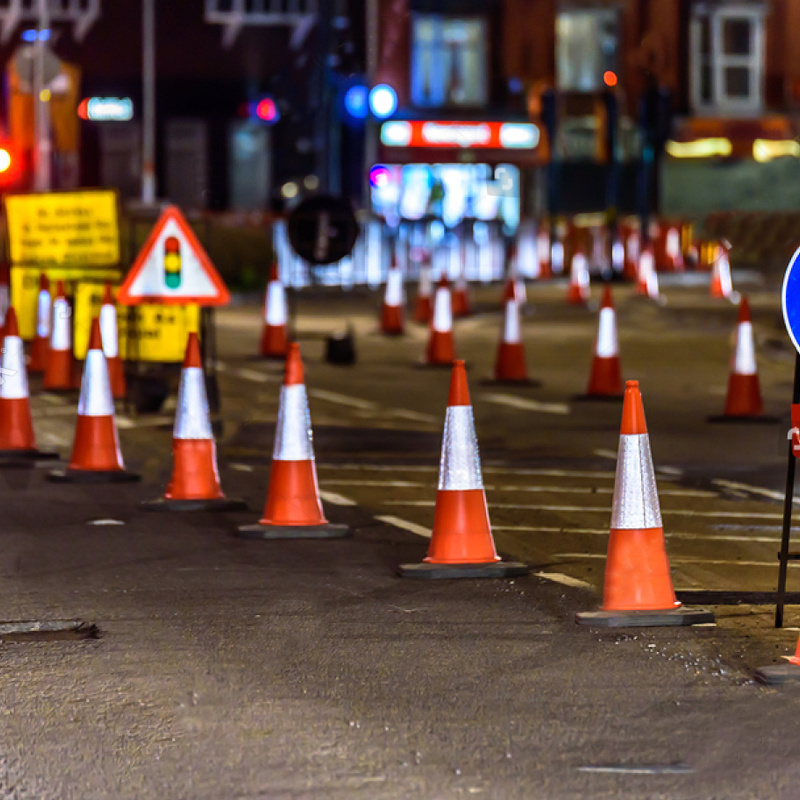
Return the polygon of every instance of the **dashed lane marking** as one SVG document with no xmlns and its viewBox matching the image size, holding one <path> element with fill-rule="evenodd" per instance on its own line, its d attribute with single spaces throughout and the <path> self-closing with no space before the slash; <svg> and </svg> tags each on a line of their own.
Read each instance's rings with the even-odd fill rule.
<svg viewBox="0 0 800 800">
<path fill-rule="evenodd" d="M 761 496 L 777 500 L 785 500 L 785 495 L 781 492 L 738 482 L 721 479 L 713 479 L 712 483 L 723 488 L 732 490 L 738 493 L 744 492 Z M 793 503 L 800 504 L 800 498 L 793 498 Z"/>
<path fill-rule="evenodd" d="M 378 487 L 393 488 L 427 488 L 427 484 L 406 481 L 388 480 L 383 481 L 361 480 L 347 480 L 325 479 L 326 485 L 347 486 Z"/>
<path fill-rule="evenodd" d="M 538 577 L 567 586 L 575 588 L 580 588 L 593 590 L 596 588 L 591 584 L 586 582 L 561 573 L 555 573 L 537 572 L 533 573 Z"/>
<path fill-rule="evenodd" d="M 395 516 L 389 515 L 375 516 L 375 519 L 398 528 L 402 529 L 422 537 L 431 539 L 431 530 L 422 526 Z"/>
<path fill-rule="evenodd" d="M 270 375 L 254 370 L 246 368 L 239 368 L 234 371 L 234 374 L 245 380 L 261 383 L 276 382 L 282 381 L 282 376 L 274 375 Z"/>
<path fill-rule="evenodd" d="M 612 460 L 616 460 L 618 455 L 616 451 L 601 448 L 593 450 L 593 454 L 601 458 L 604 458 Z"/>
<path fill-rule="evenodd" d="M 599 529 L 560 527 L 493 525 L 492 530 L 496 532 L 502 531 L 509 532 L 599 536 L 609 536 L 609 529 Z M 700 534 L 669 531 L 664 534 L 666 539 L 698 540 L 777 544 L 781 541 L 778 535 L 772 537 L 716 534 Z"/>
<path fill-rule="evenodd" d="M 670 556 L 670 564 L 701 564 L 719 566 L 765 567 L 774 568 L 778 560 L 764 562 L 764 561 L 729 560 L 696 558 L 681 556 Z M 558 553 L 551 556 L 554 558 L 573 561 L 573 560 L 590 559 L 606 559 L 606 553 L 597 554 L 593 553 Z"/>
<path fill-rule="evenodd" d="M 311 389 L 308 395 L 316 399 L 360 409 L 365 410 L 376 410 L 381 407 L 373 402 L 333 392 L 317 389 Z"/>
<path fill-rule="evenodd" d="M 343 506 L 357 506 L 356 502 L 338 493 L 319 490 L 319 494 L 321 499 L 334 505 Z"/>
<path fill-rule="evenodd" d="M 564 403 L 547 403 L 511 395 L 492 393 L 481 394 L 481 399 L 489 402 L 524 411 L 547 413 L 559 415 L 570 415 L 570 407 Z"/>
</svg>

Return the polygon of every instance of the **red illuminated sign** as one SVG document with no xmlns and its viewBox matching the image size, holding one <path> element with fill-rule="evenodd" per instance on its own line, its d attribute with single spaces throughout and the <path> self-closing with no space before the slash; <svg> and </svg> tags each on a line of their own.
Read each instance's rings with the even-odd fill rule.
<svg viewBox="0 0 800 800">
<path fill-rule="evenodd" d="M 539 143 L 540 136 L 538 127 L 531 123 L 515 123 L 490 121 L 408 121 L 392 120 L 381 125 L 381 143 L 391 147 L 423 147 L 517 149 L 535 149 Z"/>
</svg>

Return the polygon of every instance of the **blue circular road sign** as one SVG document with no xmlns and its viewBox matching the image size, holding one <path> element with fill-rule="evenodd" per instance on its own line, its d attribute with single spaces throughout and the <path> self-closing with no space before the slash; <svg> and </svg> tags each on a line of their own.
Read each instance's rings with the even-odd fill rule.
<svg viewBox="0 0 800 800">
<path fill-rule="evenodd" d="M 784 278 L 781 298 L 784 321 L 789 336 L 796 350 L 800 353 L 800 246 L 795 252 L 789 262 Z"/>
</svg>

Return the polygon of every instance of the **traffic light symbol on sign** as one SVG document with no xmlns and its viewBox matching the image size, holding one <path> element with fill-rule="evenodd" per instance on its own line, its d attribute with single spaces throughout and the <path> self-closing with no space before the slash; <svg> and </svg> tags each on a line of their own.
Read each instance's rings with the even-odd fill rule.
<svg viewBox="0 0 800 800">
<path fill-rule="evenodd" d="M 164 241 L 164 265 L 165 283 L 168 288 L 175 289 L 179 287 L 181 282 L 181 260 L 180 243 L 178 238 L 174 236 L 169 236 Z"/>
</svg>

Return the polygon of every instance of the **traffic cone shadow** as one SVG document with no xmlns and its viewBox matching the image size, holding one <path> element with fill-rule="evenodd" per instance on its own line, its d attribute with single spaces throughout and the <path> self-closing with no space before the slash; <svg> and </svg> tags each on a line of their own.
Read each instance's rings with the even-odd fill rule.
<svg viewBox="0 0 800 800">
<path fill-rule="evenodd" d="M 800 640 L 799 638 L 794 655 L 781 657 L 788 663 L 758 667 L 754 672 L 754 677 L 755 681 L 763 685 L 772 686 L 800 682 Z"/>
<path fill-rule="evenodd" d="M 116 483 L 138 481 L 141 476 L 125 469 L 120 449 L 114 415 L 114 402 L 112 398 L 107 363 L 103 351 L 99 317 L 94 317 L 92 324 L 81 387 L 73 449 L 68 467 L 50 472 L 46 479 L 55 482 L 97 483 Z"/>
<path fill-rule="evenodd" d="M 760 386 L 757 370 L 754 337 L 748 299 L 745 295 L 740 300 L 735 342 L 731 360 L 731 367 L 725 405 L 723 414 L 709 417 L 708 421 L 714 423 L 730 423 L 734 422 L 755 423 L 775 423 L 781 421 L 777 417 L 764 415 Z"/>
<path fill-rule="evenodd" d="M 226 498 L 221 489 L 217 463 L 216 446 L 212 429 L 204 375 L 197 334 L 193 332 L 189 334 L 180 381 L 173 433 L 173 473 L 162 498 L 142 502 L 143 509 L 157 511 L 223 511 L 246 510 L 247 506 L 243 500 Z"/>
<path fill-rule="evenodd" d="M 318 486 L 313 447 L 311 422 L 304 379 L 303 367 L 298 344 L 293 342 L 289 347 L 280 401 L 268 490 L 263 516 L 258 523 L 239 527 L 237 533 L 239 537 L 255 539 L 338 538 L 351 536 L 348 526 L 329 523 L 323 512 Z"/>
<path fill-rule="evenodd" d="M 579 624 L 610 627 L 680 626 L 714 622 L 713 612 L 683 608 L 675 596 L 666 549 L 656 482 L 642 400 L 637 381 L 628 381 L 625 389 L 612 509 L 611 526 L 607 557 L 601 610 L 575 614 Z"/>
<path fill-rule="evenodd" d="M 431 539 L 426 558 L 420 564 L 401 564 L 398 573 L 403 577 L 431 579 L 448 578 L 470 578 L 511 577 L 528 574 L 529 566 L 516 562 L 502 562 L 496 551 L 491 531 L 482 477 L 478 448 L 464 362 L 459 360 L 453 363 L 443 438 L 439 477 Z"/>
<path fill-rule="evenodd" d="M 16 460 L 21 459 L 50 459 L 58 457 L 58 453 L 51 451 L 41 451 L 36 445 L 30 409 L 29 393 L 23 343 L 19 335 L 16 313 L 13 307 L 8 307 L 5 319 L 5 333 L 0 361 L 0 458 Z"/>
</svg>

